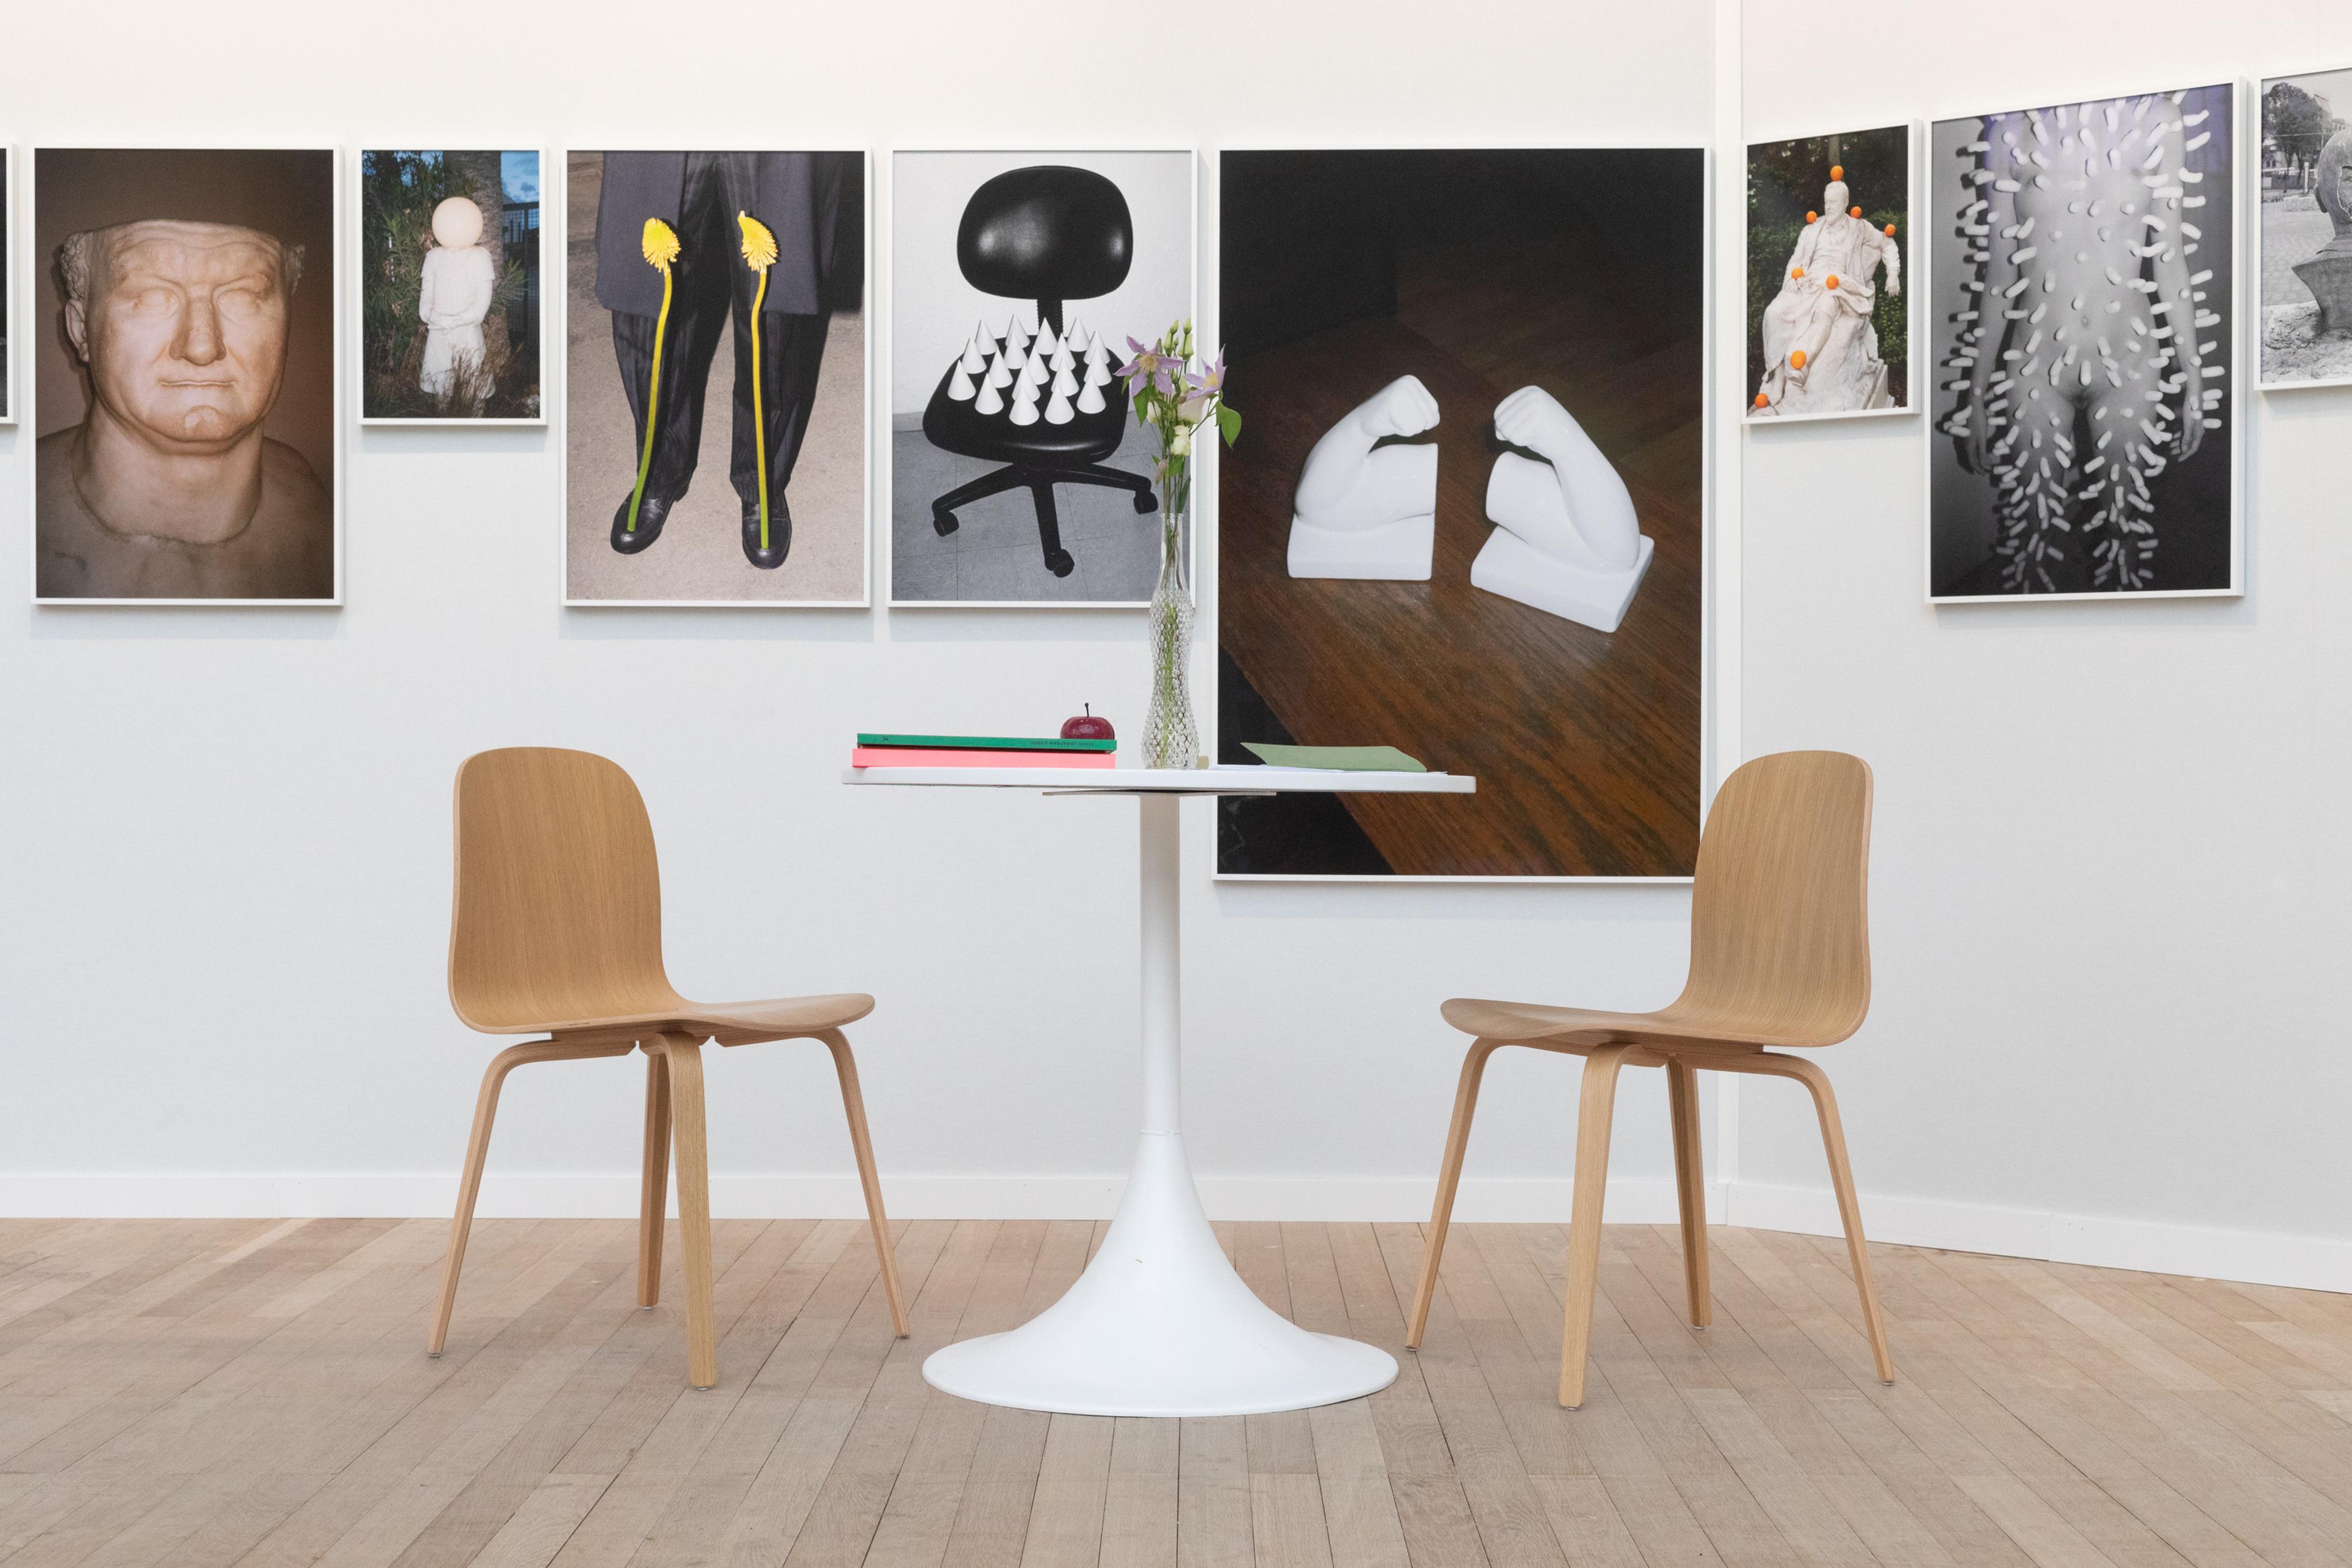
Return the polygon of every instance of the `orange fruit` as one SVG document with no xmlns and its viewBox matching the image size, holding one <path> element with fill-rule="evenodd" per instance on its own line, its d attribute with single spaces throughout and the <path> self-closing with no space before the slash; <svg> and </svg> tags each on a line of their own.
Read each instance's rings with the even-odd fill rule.
<svg viewBox="0 0 2352 1568">
<path fill-rule="evenodd" d="M 1834 181 L 1842 181 L 1843 177 L 1843 165 L 1833 165 L 1830 173 L 1830 180 Z"/>
<path fill-rule="evenodd" d="M 1760 392 L 1756 395 L 1754 401 L 1754 406 L 1759 408 L 1769 407 L 1769 399 L 1766 394 Z"/>
<path fill-rule="evenodd" d="M 1850 208 L 1849 213 L 1850 217 L 1859 218 L 1861 215 L 1861 208 L 1857 205 Z"/>
<path fill-rule="evenodd" d="M 1790 352 L 1790 362 L 1793 369 L 1802 370 L 1807 361 L 1807 355 L 1803 350 L 1795 350 Z"/>
<path fill-rule="evenodd" d="M 1814 211 L 1809 211 L 1806 215 L 1806 221 L 1809 225 L 1817 222 L 1820 215 Z"/>
<path fill-rule="evenodd" d="M 1893 237 L 1895 234 L 1895 226 L 1892 224 L 1885 226 L 1884 232 L 1887 237 Z"/>
<path fill-rule="evenodd" d="M 1838 287 L 1838 277 L 1834 274 L 1829 274 L 1825 279 L 1825 288 L 1834 291 Z"/>
<path fill-rule="evenodd" d="M 1790 275 L 1792 279 L 1801 279 L 1804 275 L 1804 270 L 1801 267 L 1792 268 Z"/>
</svg>

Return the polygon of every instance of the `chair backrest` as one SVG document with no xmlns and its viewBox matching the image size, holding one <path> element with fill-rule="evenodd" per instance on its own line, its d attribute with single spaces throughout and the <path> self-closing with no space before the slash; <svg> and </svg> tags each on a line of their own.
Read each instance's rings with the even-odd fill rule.
<svg viewBox="0 0 2352 1568">
<path fill-rule="evenodd" d="M 1126 279 L 1132 262 L 1133 231 L 1129 205 L 1116 183 L 1093 171 L 1063 165 L 1034 165 L 1009 171 L 982 183 L 968 201 L 958 231 L 957 254 L 961 275 L 974 287 L 992 295 L 1035 300 L 1053 315 L 1058 331 L 1060 301 L 1109 294 Z"/>
<path fill-rule="evenodd" d="M 1790 1043 L 1828 1045 L 1853 1034 L 1867 1015 L 1870 989 L 1866 889 L 1873 783 L 1866 763 L 1840 752 L 1790 752 L 1756 758 L 1737 768 L 1719 790 L 1705 825 L 1695 880 L 1690 973 L 1679 1006 Z"/>
<path fill-rule="evenodd" d="M 455 791 L 455 890 L 448 975 L 452 1005 L 467 1024 L 488 1030 L 544 1027 L 558 1022 L 664 1009 L 677 1002 L 661 961 L 659 887 L 654 838 L 639 792 L 622 767 L 592 752 L 544 748 L 511 748 L 477 753 L 459 766 Z"/>
</svg>

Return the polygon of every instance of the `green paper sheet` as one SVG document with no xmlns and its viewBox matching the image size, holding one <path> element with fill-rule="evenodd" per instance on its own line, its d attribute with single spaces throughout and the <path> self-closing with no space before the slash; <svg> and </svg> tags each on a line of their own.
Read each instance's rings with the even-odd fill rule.
<svg viewBox="0 0 2352 1568">
<path fill-rule="evenodd" d="M 1331 771 L 1424 773 L 1428 771 L 1423 763 L 1390 745 L 1337 747 L 1287 745 L 1241 742 L 1241 745 L 1268 765 Z"/>
</svg>

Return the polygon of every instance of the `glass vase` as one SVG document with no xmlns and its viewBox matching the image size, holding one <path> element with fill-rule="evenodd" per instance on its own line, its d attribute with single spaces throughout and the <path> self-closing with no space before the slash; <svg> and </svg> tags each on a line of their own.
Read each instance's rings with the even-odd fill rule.
<svg viewBox="0 0 2352 1568">
<path fill-rule="evenodd" d="M 1143 764 L 1150 768 L 1190 769 L 1202 766 L 1201 746 L 1188 685 L 1195 606 L 1187 576 L 1184 549 L 1190 509 L 1189 464 L 1178 459 L 1161 469 L 1162 496 L 1160 560 L 1158 581 L 1148 608 L 1148 633 L 1151 654 L 1151 690 L 1143 735 Z"/>
</svg>

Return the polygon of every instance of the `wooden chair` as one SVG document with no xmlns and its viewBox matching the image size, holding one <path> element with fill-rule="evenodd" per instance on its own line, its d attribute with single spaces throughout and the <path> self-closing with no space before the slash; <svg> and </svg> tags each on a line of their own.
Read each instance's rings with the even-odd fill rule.
<svg viewBox="0 0 2352 1568">
<path fill-rule="evenodd" d="M 1625 1065 L 1667 1069 L 1690 1322 L 1703 1328 L 1711 1319 L 1696 1074 L 1698 1068 L 1795 1078 L 1813 1096 L 1878 1378 L 1894 1378 L 1834 1098 L 1827 1077 L 1813 1062 L 1774 1048 L 1826 1047 L 1850 1037 L 1864 1020 L 1870 994 L 1865 889 L 1873 780 L 1866 763 L 1843 752 L 1809 752 L 1769 755 L 1744 763 L 1723 784 L 1704 828 L 1694 888 L 1691 963 L 1682 995 L 1658 1012 L 1632 1015 L 1471 999 L 1448 1000 L 1440 1010 L 1448 1023 L 1475 1037 L 1462 1071 L 1406 1344 L 1419 1347 L 1429 1311 L 1483 1070 L 1489 1056 L 1507 1045 L 1586 1057 L 1579 1116 L 1559 1402 L 1570 1409 L 1582 1404 L 1617 1074 Z"/>
<path fill-rule="evenodd" d="M 478 1101 L 428 1352 L 438 1357 L 446 1342 L 500 1088 L 508 1073 L 526 1063 L 622 1056 L 641 1046 L 647 1054 L 637 1302 L 649 1310 L 658 1300 L 668 1169 L 675 1151 L 682 1237 L 690 1384 L 707 1389 L 718 1380 L 701 1043 L 732 1046 L 787 1038 L 820 1039 L 832 1053 L 893 1322 L 900 1338 L 909 1331 L 855 1067 L 842 1027 L 873 1010 L 872 996 L 848 994 L 710 1005 L 688 1001 L 670 986 L 662 963 L 658 877 L 654 839 L 641 796 L 625 770 L 604 758 L 574 751 L 522 747 L 480 752 L 462 763 L 456 781 L 456 878 L 448 983 L 454 1009 L 469 1026 L 487 1033 L 547 1036 L 501 1051 L 487 1069 Z"/>
</svg>

